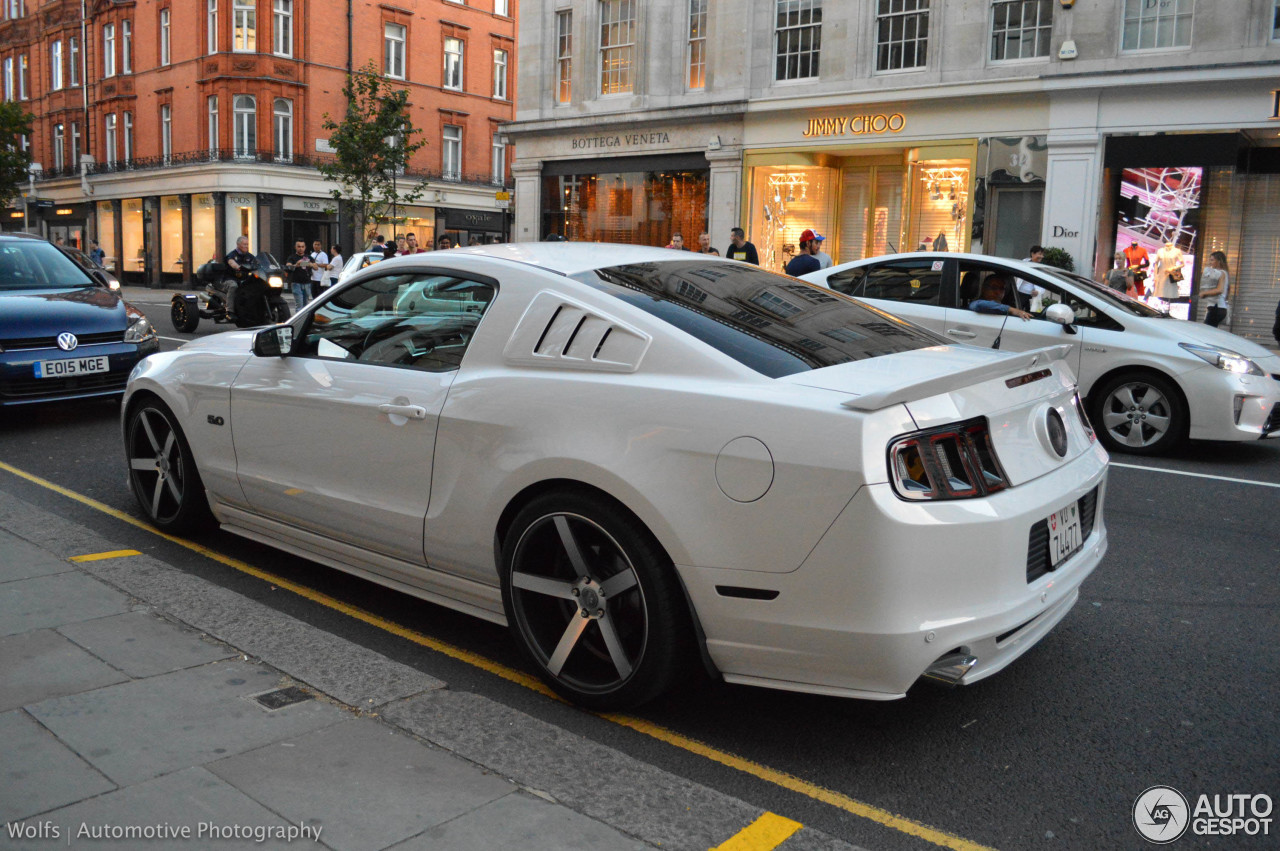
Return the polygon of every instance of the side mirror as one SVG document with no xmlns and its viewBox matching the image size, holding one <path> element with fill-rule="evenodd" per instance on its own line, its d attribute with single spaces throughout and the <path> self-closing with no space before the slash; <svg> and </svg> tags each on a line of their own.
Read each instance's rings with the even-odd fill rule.
<svg viewBox="0 0 1280 851">
<path fill-rule="evenodd" d="M 1074 311 L 1068 306 L 1064 304 L 1058 303 L 1049 306 L 1044 312 L 1044 317 L 1048 320 L 1064 326 L 1064 331 L 1071 334 L 1077 333 L 1074 324 Z"/>
<path fill-rule="evenodd" d="M 288 325 L 281 325 L 265 329 L 254 334 L 252 350 L 255 355 L 261 357 L 285 357 L 290 353 L 293 341 L 293 328 Z"/>
<path fill-rule="evenodd" d="M 112 289 L 111 282 L 105 273 L 100 270 L 94 269 L 89 271 L 89 274 L 99 285 L 108 289 Z"/>
</svg>

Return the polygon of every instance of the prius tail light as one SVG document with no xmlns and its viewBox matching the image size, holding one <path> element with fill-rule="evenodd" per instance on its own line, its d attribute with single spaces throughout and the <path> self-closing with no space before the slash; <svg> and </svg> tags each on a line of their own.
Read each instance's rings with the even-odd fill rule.
<svg viewBox="0 0 1280 851">
<path fill-rule="evenodd" d="M 988 422 L 984 417 L 900 436 L 890 443 L 888 452 L 891 481 L 898 496 L 910 500 L 946 500 L 982 497 L 1007 488 L 1009 483 L 992 444 Z"/>
</svg>

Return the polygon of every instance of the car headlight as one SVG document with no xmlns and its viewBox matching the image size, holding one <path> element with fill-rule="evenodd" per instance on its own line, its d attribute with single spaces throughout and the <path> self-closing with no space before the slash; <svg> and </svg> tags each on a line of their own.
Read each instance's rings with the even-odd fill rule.
<svg viewBox="0 0 1280 851">
<path fill-rule="evenodd" d="M 130 310 L 129 315 L 130 323 L 124 334 L 124 343 L 140 343 L 155 338 L 156 334 L 148 319 L 141 312 Z"/>
<path fill-rule="evenodd" d="M 283 288 L 284 282 L 282 277 L 278 275 L 273 275 L 268 278 L 268 283 L 270 287 L 280 289 L 278 288 Z"/>
<path fill-rule="evenodd" d="M 1180 347 L 1222 370 L 1238 374 L 1255 375 L 1266 375 L 1265 371 L 1251 359 L 1230 350 L 1179 342 Z"/>
</svg>

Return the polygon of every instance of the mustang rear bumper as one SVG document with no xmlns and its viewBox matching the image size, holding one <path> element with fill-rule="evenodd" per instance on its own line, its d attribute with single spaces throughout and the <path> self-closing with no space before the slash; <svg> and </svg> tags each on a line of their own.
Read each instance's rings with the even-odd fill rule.
<svg viewBox="0 0 1280 851">
<path fill-rule="evenodd" d="M 966 685 L 998 672 L 1039 641 L 1066 615 L 1077 600 L 1081 583 L 1100 562 L 1108 547 L 1104 521 L 1106 454 L 1096 446 L 1049 475 L 982 499 L 924 503 L 902 501 L 887 484 L 863 487 L 799 568 L 788 575 L 679 566 L 706 635 L 708 652 L 726 680 L 790 690 L 886 700 L 898 698 L 938 660 L 960 653 L 978 660 L 957 679 Z M 1032 526 L 1096 490 L 1095 520 L 1080 549 L 1052 570 L 1028 582 L 1029 542 Z"/>
</svg>

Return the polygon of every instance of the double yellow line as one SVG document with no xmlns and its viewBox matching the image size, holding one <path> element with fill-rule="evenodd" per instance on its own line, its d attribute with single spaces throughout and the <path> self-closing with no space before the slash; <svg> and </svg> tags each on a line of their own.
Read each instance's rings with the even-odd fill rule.
<svg viewBox="0 0 1280 851">
<path fill-rule="evenodd" d="M 0 461 L 0 469 L 210 559 L 421 646 L 476 667 L 551 698 L 561 699 L 536 677 L 410 629 L 308 587 L 267 572 L 193 542 L 159 530 L 144 521 L 59 485 Z M 604 714 L 600 717 L 660 741 L 921 840 L 957 851 L 992 851 L 985 846 L 939 830 L 721 750 L 639 718 L 618 714 Z M 714 851 L 770 851 L 799 829 L 801 824 L 771 813 L 766 813 Z M 131 550 L 72 557 L 71 561 L 87 561 L 138 554 Z"/>
</svg>

